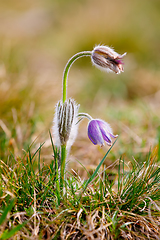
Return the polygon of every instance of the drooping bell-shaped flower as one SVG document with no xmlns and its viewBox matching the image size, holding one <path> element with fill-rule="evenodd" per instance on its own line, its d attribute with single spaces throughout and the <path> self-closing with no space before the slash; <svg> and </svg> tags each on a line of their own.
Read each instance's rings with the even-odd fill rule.
<svg viewBox="0 0 160 240">
<path fill-rule="evenodd" d="M 111 48 L 107 46 L 99 45 L 94 48 L 92 52 L 91 59 L 93 64 L 102 70 L 105 70 L 114 72 L 118 74 L 122 72 L 123 72 L 123 65 L 122 58 L 127 54 L 125 53 L 122 55 L 121 55 L 117 53 Z"/>
<path fill-rule="evenodd" d="M 104 140 L 107 144 L 108 145 L 112 145 L 112 138 L 115 138 L 119 135 L 113 135 L 112 129 L 111 129 L 110 125 L 106 122 L 102 120 L 98 119 L 93 119 L 89 122 L 88 127 L 88 136 L 90 140 L 91 140 L 93 144 L 97 145 L 98 143 L 101 146 L 105 145 L 104 144 Z"/>
</svg>

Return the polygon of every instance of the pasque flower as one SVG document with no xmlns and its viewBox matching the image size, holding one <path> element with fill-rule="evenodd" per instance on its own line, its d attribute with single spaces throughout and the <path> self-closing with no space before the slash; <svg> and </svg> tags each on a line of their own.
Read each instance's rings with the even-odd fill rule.
<svg viewBox="0 0 160 240">
<path fill-rule="evenodd" d="M 123 72 L 123 65 L 122 58 L 127 54 L 125 53 L 122 55 L 121 55 L 117 53 L 111 48 L 107 46 L 99 45 L 94 48 L 92 52 L 91 59 L 93 64 L 103 70 L 111 71 L 116 73 L 118 74 L 122 72 Z"/>
<path fill-rule="evenodd" d="M 67 145 L 68 150 L 72 145 L 77 135 L 78 125 L 76 124 L 77 120 L 78 111 L 79 107 L 74 100 L 70 98 L 63 103 L 60 101 L 57 103 L 56 108 L 54 119 L 53 133 L 56 140 L 55 144 L 58 148 L 59 147 L 63 145 Z"/>
<path fill-rule="evenodd" d="M 76 137 L 77 133 L 78 123 L 83 117 L 87 117 L 90 121 L 88 127 L 88 135 L 91 141 L 95 144 L 104 145 L 104 140 L 108 145 L 112 145 L 112 138 L 118 137 L 112 134 L 112 130 L 108 123 L 98 119 L 93 119 L 87 114 L 81 113 L 83 114 L 78 114 L 79 106 L 75 102 L 75 101 L 71 99 L 67 99 L 67 86 L 68 74 L 71 67 L 74 62 L 78 59 L 82 57 L 87 56 L 91 57 L 92 63 L 101 69 L 104 69 L 108 71 L 112 71 L 118 74 L 123 71 L 123 64 L 122 59 L 125 54 L 121 55 L 117 53 L 112 49 L 106 46 L 97 46 L 91 51 L 86 51 L 80 52 L 72 56 L 68 61 L 64 69 L 62 81 L 62 100 L 57 103 L 55 111 L 54 120 L 53 132 L 55 141 L 55 145 L 56 145 L 60 153 L 59 161 L 60 171 L 60 186 L 63 195 L 63 190 L 65 174 L 65 165 L 67 156 L 72 145 Z M 78 120 L 79 116 L 82 118 Z"/>
<path fill-rule="evenodd" d="M 113 135 L 112 129 L 111 129 L 110 125 L 106 122 L 102 120 L 98 119 L 93 119 L 89 122 L 88 127 L 88 136 L 90 140 L 91 140 L 93 144 L 97 145 L 98 143 L 101 146 L 105 145 L 104 144 L 104 140 L 107 144 L 108 145 L 112 145 L 112 139 L 110 138 L 115 138 L 119 135 Z"/>
</svg>

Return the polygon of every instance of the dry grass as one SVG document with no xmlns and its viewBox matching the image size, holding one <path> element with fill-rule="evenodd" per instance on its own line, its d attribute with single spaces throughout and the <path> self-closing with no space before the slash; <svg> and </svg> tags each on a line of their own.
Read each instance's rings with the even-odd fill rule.
<svg viewBox="0 0 160 240">
<path fill-rule="evenodd" d="M 127 209 L 112 209 L 107 203 L 109 196 L 105 199 L 106 203 L 94 208 L 94 187 L 90 186 L 93 192 L 79 207 L 75 206 L 69 207 L 72 202 L 63 202 L 59 207 L 55 206 L 53 192 L 48 192 L 47 184 L 51 185 L 51 167 L 53 150 L 48 132 L 52 125 L 55 104 L 61 97 L 61 80 L 64 67 L 69 57 L 81 50 L 91 50 L 95 45 L 100 43 L 113 46 L 117 52 L 122 53 L 127 52 L 123 74 L 117 75 L 102 73 L 91 66 L 90 59 L 85 59 L 77 61 L 70 72 L 68 86 L 68 95 L 81 104 L 81 111 L 88 112 L 94 117 L 104 119 L 111 124 L 115 134 L 119 134 L 119 138 L 113 150 L 104 162 L 110 182 L 115 181 L 112 189 L 115 193 L 114 198 L 118 200 L 117 193 L 118 166 L 114 164 L 120 157 L 127 163 L 134 159 L 141 164 L 146 161 L 146 154 L 151 150 L 153 158 L 159 159 L 159 149 L 160 91 L 160 75 L 159 60 L 160 56 L 159 37 L 159 29 L 160 21 L 159 10 L 160 4 L 158 0 L 126 1 L 122 2 L 103 0 L 66 1 L 62 0 L 48 1 L 15 0 L 11 2 L 5 1 L 0 1 L 0 46 L 1 50 L 0 59 L 0 139 L 1 181 L 0 204 L 3 210 L 8 206 L 13 196 L 21 200 L 15 200 L 14 206 L 7 216 L 0 229 L 1 233 L 24 222 L 27 224 L 10 239 L 117 239 L 143 239 L 159 239 L 159 202 L 148 198 L 146 208 L 138 213 Z M 87 121 L 80 124 L 78 137 L 71 151 L 68 166 L 69 173 L 73 167 L 81 179 L 88 179 L 88 173 L 84 170 L 84 166 L 91 175 L 107 151 L 108 147 L 100 148 L 91 145 L 87 137 L 86 129 Z M 34 169 L 36 176 L 32 173 L 27 181 L 31 180 L 30 185 L 35 181 L 39 185 L 27 192 L 27 202 L 22 202 L 18 192 L 22 186 L 16 181 L 24 178 L 18 170 L 22 163 L 27 165 L 26 173 L 29 169 L 28 158 L 34 155 L 42 142 L 46 142 L 40 150 L 40 169 L 49 174 L 44 185 L 42 181 L 38 182 L 38 164 L 36 158 Z M 43 203 L 43 210 L 39 207 L 42 194 L 46 199 Z M 92 210 L 87 209 L 91 204 Z M 123 168 L 128 171 L 127 165 Z M 158 159 L 156 166 L 160 165 Z M 42 189 L 38 186 L 43 185 Z"/>
</svg>

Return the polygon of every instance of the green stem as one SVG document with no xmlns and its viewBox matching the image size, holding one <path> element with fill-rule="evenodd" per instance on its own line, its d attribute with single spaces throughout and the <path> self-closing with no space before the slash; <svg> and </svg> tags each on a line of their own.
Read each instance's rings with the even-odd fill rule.
<svg viewBox="0 0 160 240">
<path fill-rule="evenodd" d="M 56 179 L 56 187 L 58 202 L 58 207 L 60 204 L 60 187 L 59 178 L 58 165 L 58 160 L 59 159 L 55 158 L 55 165 Z"/>
<path fill-rule="evenodd" d="M 63 74 L 63 84 L 62 82 L 63 86 L 63 104 L 66 101 L 67 97 L 67 83 L 68 75 L 71 65 L 78 59 L 84 56 L 91 56 L 92 52 L 90 51 L 82 51 L 84 52 L 80 52 L 71 57 L 68 61 L 65 67 Z M 65 165 L 67 154 L 67 152 L 66 145 L 62 145 L 61 148 L 61 161 L 60 178 L 60 189 L 62 190 L 62 194 L 63 196 L 64 179 Z"/>
<path fill-rule="evenodd" d="M 82 117 L 77 121 L 76 125 L 77 124 L 82 120 L 84 119 L 82 118 L 87 118 L 90 122 L 93 118 L 87 113 L 80 113 L 76 116 L 78 117 Z"/>
<path fill-rule="evenodd" d="M 67 84 L 68 74 L 71 66 L 77 59 L 82 57 L 85 56 L 91 56 L 92 52 L 90 51 L 82 51 L 84 52 L 80 52 L 71 57 L 67 63 L 64 70 L 63 75 L 63 104 L 66 100 L 67 96 Z"/>
<path fill-rule="evenodd" d="M 64 183 L 64 179 L 65 165 L 66 156 L 67 154 L 66 145 L 62 145 L 61 148 L 61 162 L 60 177 L 60 187 L 62 191 L 62 196 L 63 194 L 63 189 Z"/>
<path fill-rule="evenodd" d="M 86 117 L 88 120 L 92 120 L 93 118 L 87 113 L 79 113 L 77 117 L 82 117 L 82 118 Z"/>
</svg>

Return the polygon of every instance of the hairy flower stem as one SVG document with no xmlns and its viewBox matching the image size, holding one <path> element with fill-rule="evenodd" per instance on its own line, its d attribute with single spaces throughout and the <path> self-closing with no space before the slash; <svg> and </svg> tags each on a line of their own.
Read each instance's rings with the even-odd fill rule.
<svg viewBox="0 0 160 240">
<path fill-rule="evenodd" d="M 90 51 L 82 51 L 84 52 L 80 52 L 71 57 L 68 61 L 65 67 L 63 74 L 63 84 L 62 82 L 63 86 L 63 104 L 66 100 L 67 96 L 67 83 L 68 75 L 71 65 L 78 59 L 85 56 L 91 56 L 92 52 Z"/>
<path fill-rule="evenodd" d="M 67 83 L 68 75 L 70 68 L 75 61 L 80 58 L 86 56 L 91 56 L 92 52 L 90 51 L 84 51 L 76 54 L 70 58 L 65 67 L 63 74 L 63 80 L 62 84 L 63 88 L 63 98 L 62 100 L 64 105 L 65 100 L 66 102 L 67 96 Z M 62 195 L 63 193 L 64 179 L 65 165 L 67 154 L 66 144 L 61 146 L 61 160 L 60 177 L 60 187 L 62 190 Z"/>
<path fill-rule="evenodd" d="M 63 189 L 64 183 L 64 179 L 65 165 L 66 156 L 67 154 L 66 145 L 62 145 L 61 148 L 61 162 L 60 177 L 60 187 L 62 191 L 62 196 L 63 194 Z"/>
<path fill-rule="evenodd" d="M 87 118 L 88 120 L 92 120 L 93 118 L 87 113 L 80 113 L 79 112 L 78 117 Z"/>
</svg>

